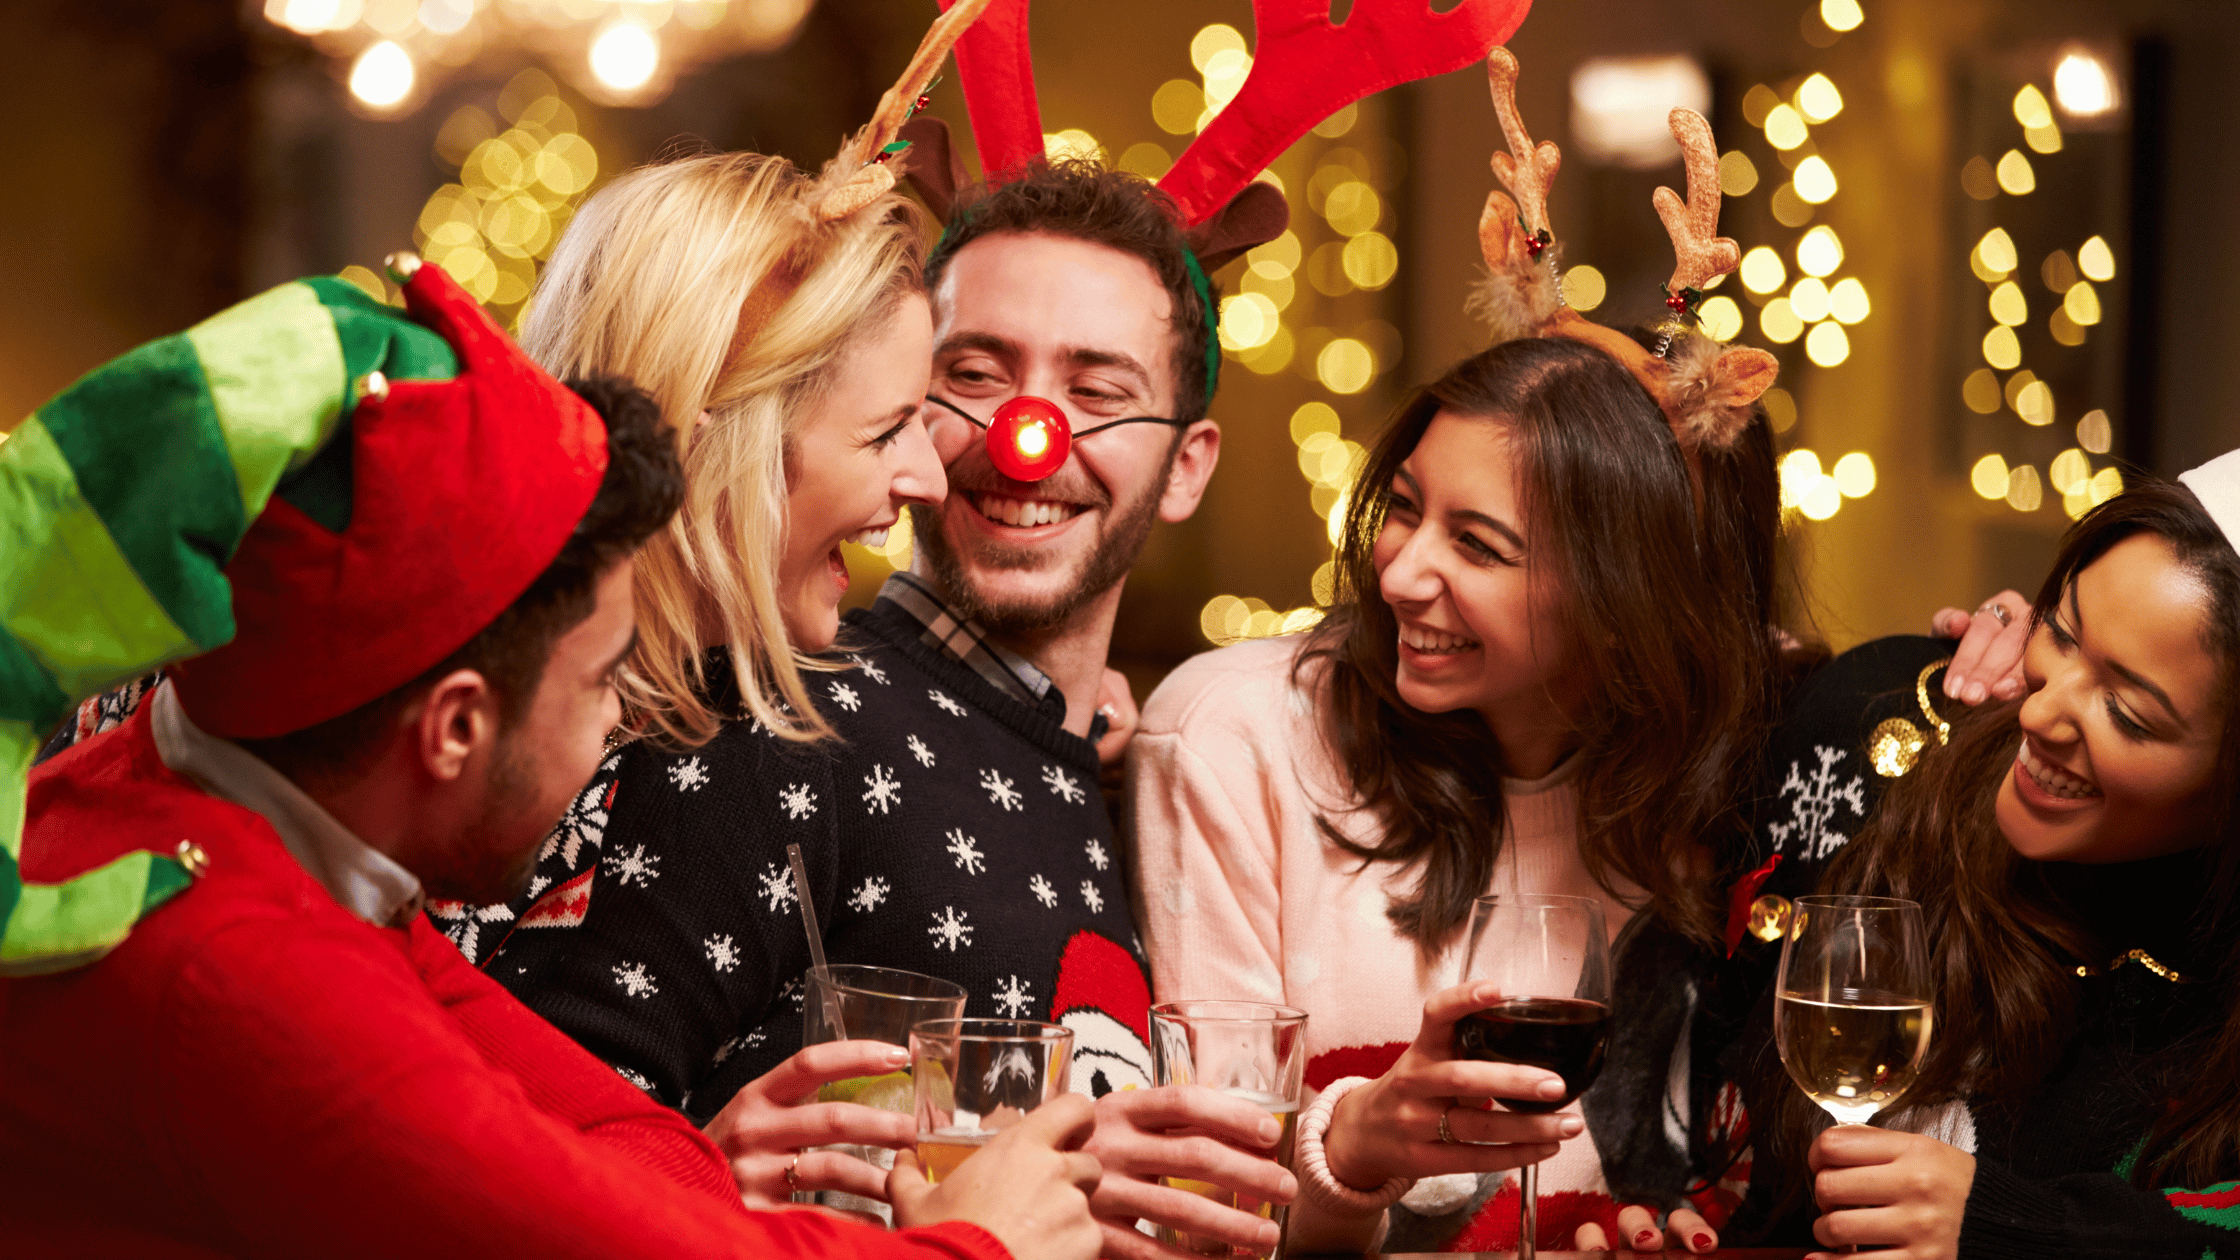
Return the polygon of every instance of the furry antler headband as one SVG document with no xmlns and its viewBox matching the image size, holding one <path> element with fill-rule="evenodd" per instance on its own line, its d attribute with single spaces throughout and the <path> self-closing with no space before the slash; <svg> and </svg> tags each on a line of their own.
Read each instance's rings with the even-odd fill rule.
<svg viewBox="0 0 2240 1260">
<path fill-rule="evenodd" d="M 1492 171 L 1509 192 L 1490 191 L 1479 224 L 1479 238 L 1488 274 L 1472 298 L 1472 308 L 1488 322 L 1495 342 L 1535 336 L 1565 336 L 1593 346 L 1616 358 L 1658 402 L 1693 469 L 1698 449 L 1730 447 L 1750 422 L 1753 406 L 1775 381 L 1779 362 L 1767 351 L 1745 346 L 1724 346 L 1697 330 L 1695 314 L 1707 285 L 1739 265 L 1736 242 L 1716 235 L 1720 199 L 1716 146 L 1708 122 L 1694 110 L 1674 108 L 1669 123 L 1685 163 L 1687 199 L 1660 186 L 1652 202 L 1673 241 L 1677 265 L 1665 288 L 1671 316 L 1660 330 L 1658 350 L 1647 350 L 1627 335 L 1590 321 L 1564 305 L 1556 278 L 1556 249 L 1545 206 L 1562 157 L 1555 143 L 1532 143 L 1516 106 L 1517 60 L 1506 48 L 1495 48 L 1486 61 L 1492 100 L 1510 151 L 1492 155 Z"/>
</svg>

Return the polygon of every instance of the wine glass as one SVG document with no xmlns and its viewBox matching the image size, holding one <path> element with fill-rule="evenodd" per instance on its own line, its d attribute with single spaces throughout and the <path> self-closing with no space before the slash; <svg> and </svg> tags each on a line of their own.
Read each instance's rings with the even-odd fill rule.
<svg viewBox="0 0 2240 1260">
<path fill-rule="evenodd" d="M 1493 1006 L 1467 1015 L 1456 1024 L 1454 1053 L 1458 1058 L 1529 1065 L 1558 1073 L 1566 1091 L 1559 1099 L 1500 1099 L 1502 1106 L 1514 1112 L 1547 1113 L 1568 1105 L 1593 1084 L 1603 1065 L 1611 1023 L 1608 937 L 1600 902 L 1590 898 L 1544 894 L 1504 894 L 1477 898 L 1473 909 L 1463 973 L 1466 982 L 1493 982 L 1502 996 Z M 1536 1253 L 1537 1211 L 1536 1164 L 1520 1169 L 1519 1259 L 1532 1260 Z"/>
<path fill-rule="evenodd" d="M 1775 1002 L 1776 1043 L 1784 1066 L 1803 1092 L 1842 1125 L 1862 1125 L 1896 1101 L 1913 1083 L 1931 1038 L 1933 1014 L 1926 936 L 1920 904 L 1902 899 L 1855 896 L 1814 896 L 1796 900 L 1780 959 Z"/>
</svg>

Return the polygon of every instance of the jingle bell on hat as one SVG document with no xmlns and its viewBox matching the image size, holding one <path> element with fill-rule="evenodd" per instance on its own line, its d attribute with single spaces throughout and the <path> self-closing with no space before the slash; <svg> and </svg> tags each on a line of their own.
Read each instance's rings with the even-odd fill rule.
<svg viewBox="0 0 2240 1260">
<path fill-rule="evenodd" d="M 1015 481 L 1032 482 L 1047 478 L 1065 464 L 1070 452 L 1072 437 L 1070 424 L 1064 412 L 1056 404 L 1038 397 L 1020 396 L 1001 404 L 986 429 L 985 442 L 990 461 L 999 472 Z"/>
</svg>

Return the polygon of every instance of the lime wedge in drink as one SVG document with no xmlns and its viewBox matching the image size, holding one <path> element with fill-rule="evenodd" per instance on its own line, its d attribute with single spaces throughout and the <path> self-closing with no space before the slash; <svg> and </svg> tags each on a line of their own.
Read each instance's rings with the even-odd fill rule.
<svg viewBox="0 0 2240 1260">
<path fill-rule="evenodd" d="M 911 1110 L 911 1077 L 906 1071 L 885 1074 L 853 1077 L 822 1085 L 818 1092 L 818 1102 L 855 1102 L 884 1109 L 905 1112 Z M 903 1102 L 901 1106 L 893 1106 L 887 1101 L 898 1084 Z M 866 1093 L 876 1094 L 877 1098 L 865 1098 Z"/>
</svg>

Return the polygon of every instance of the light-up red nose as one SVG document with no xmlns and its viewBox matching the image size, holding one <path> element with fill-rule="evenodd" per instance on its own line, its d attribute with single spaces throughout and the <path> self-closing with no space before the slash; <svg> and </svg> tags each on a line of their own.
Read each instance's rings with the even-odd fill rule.
<svg viewBox="0 0 2240 1260">
<path fill-rule="evenodd" d="M 998 471 L 1015 480 L 1029 482 L 1043 480 L 1064 465 L 1070 452 L 1071 428 L 1065 413 L 1055 404 L 1039 397 L 1020 396 L 1003 403 L 986 429 L 986 446 L 991 462 Z"/>
</svg>

